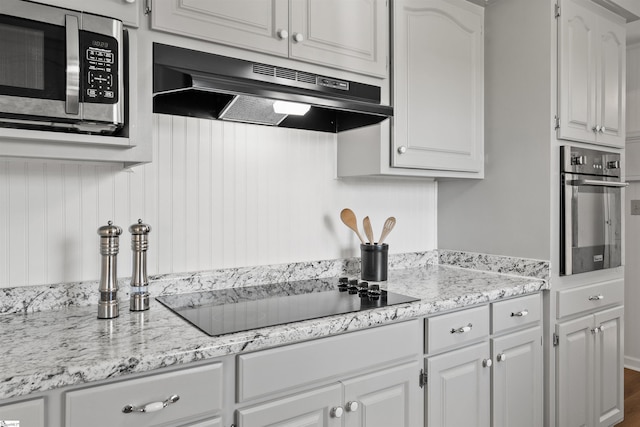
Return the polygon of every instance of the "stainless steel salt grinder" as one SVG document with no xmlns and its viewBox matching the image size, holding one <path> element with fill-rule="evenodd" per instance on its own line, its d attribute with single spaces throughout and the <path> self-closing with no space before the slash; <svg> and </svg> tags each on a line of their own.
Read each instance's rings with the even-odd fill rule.
<svg viewBox="0 0 640 427">
<path fill-rule="evenodd" d="M 133 251 L 133 269 L 131 283 L 130 306 L 130 311 L 143 311 L 149 309 L 149 297 L 148 288 L 147 265 L 148 233 L 152 230 L 148 224 L 143 224 L 140 218 L 137 224 L 133 224 L 129 228 L 131 235 L 131 247 Z"/>
<path fill-rule="evenodd" d="M 119 236 L 122 232 L 121 228 L 112 224 L 112 221 L 108 221 L 108 225 L 100 227 L 97 232 L 100 236 L 101 272 L 101 277 L 99 286 L 100 298 L 98 305 L 98 319 L 111 319 L 119 316 L 119 311 L 117 295 L 118 286 L 117 277 L 117 255 L 119 251 Z"/>
</svg>

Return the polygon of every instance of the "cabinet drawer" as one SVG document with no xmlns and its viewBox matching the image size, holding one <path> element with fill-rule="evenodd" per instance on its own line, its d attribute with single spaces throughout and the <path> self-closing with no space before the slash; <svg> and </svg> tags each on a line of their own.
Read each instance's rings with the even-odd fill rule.
<svg viewBox="0 0 640 427">
<path fill-rule="evenodd" d="M 315 385 L 322 381 L 345 376 L 351 373 L 398 360 L 417 357 L 421 352 L 419 341 L 421 334 L 419 320 L 405 322 L 303 343 L 290 345 L 238 356 L 238 398 L 239 402 L 306 385 Z"/>
<path fill-rule="evenodd" d="M 212 414 L 222 409 L 222 393 L 223 379 L 221 362 L 207 366 L 176 371 L 152 376 L 68 392 L 65 398 L 66 410 L 65 427 L 87 426 L 98 427 L 154 425 L 179 425 L 184 421 Z M 179 400 L 157 411 L 144 413 L 138 412 L 126 413 L 122 410 L 126 405 L 142 406 L 155 402 L 162 402 L 173 395 L 179 395 Z"/>
<path fill-rule="evenodd" d="M 491 321 L 492 333 L 498 333 L 505 330 L 530 325 L 539 322 L 541 318 L 541 303 L 539 294 L 536 294 L 494 303 L 491 306 Z"/>
<path fill-rule="evenodd" d="M 558 291 L 557 296 L 557 317 L 561 318 L 582 312 L 601 308 L 607 306 L 618 304 L 622 304 L 624 299 L 624 282 L 621 278 L 620 280 L 609 281 L 592 285 L 582 286 L 574 288 Z"/>
<path fill-rule="evenodd" d="M 0 406 L 0 420 L 5 421 L 19 421 L 19 426 L 30 427 L 45 427 L 44 399 L 38 399 Z"/>
<path fill-rule="evenodd" d="M 433 353 L 443 349 L 460 345 L 488 337 L 489 333 L 489 305 L 468 309 L 452 313 L 426 319 L 426 337 L 425 342 L 426 344 L 425 353 Z"/>
</svg>

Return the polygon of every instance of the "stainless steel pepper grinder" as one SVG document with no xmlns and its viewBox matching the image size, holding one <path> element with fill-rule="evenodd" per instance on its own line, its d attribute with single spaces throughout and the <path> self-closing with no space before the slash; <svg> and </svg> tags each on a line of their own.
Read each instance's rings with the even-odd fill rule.
<svg viewBox="0 0 640 427">
<path fill-rule="evenodd" d="M 147 265 L 148 234 L 151 230 L 151 226 L 143 223 L 140 218 L 137 223 L 130 226 L 129 230 L 131 234 L 131 247 L 133 251 L 133 269 L 131 283 L 130 306 L 130 311 L 143 311 L 149 309 L 149 297 L 148 288 Z"/>
<path fill-rule="evenodd" d="M 119 309 L 117 295 L 118 286 L 117 277 L 117 255 L 119 251 L 119 236 L 122 232 L 121 228 L 112 224 L 112 221 L 108 221 L 108 224 L 99 228 L 98 233 L 100 237 L 101 269 L 101 277 L 99 286 L 100 298 L 98 305 L 98 319 L 111 319 L 119 316 Z"/>
</svg>

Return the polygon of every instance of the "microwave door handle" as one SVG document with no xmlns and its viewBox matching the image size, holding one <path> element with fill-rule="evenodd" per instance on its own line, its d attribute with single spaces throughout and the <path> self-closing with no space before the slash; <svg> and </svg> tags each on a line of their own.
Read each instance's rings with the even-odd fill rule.
<svg viewBox="0 0 640 427">
<path fill-rule="evenodd" d="M 571 182 L 572 185 L 583 186 L 588 186 L 611 187 L 625 187 L 630 184 L 626 182 L 617 182 L 603 181 L 584 179 L 579 179 Z"/>
<path fill-rule="evenodd" d="M 65 15 L 66 39 L 66 89 L 65 110 L 67 114 L 78 115 L 79 110 L 80 69 L 79 46 L 79 26 L 78 17 L 73 15 Z"/>
</svg>

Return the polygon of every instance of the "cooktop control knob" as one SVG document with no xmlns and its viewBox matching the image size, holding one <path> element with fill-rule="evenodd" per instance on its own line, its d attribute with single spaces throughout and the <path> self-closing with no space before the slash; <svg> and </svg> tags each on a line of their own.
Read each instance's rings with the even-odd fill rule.
<svg viewBox="0 0 640 427">
<path fill-rule="evenodd" d="M 367 296 L 368 294 L 368 282 L 364 281 L 359 284 L 358 289 L 360 296 Z"/>
<path fill-rule="evenodd" d="M 614 160 L 616 161 L 611 161 L 607 162 L 607 165 L 608 169 L 619 169 L 620 167 L 620 161 L 618 160 Z"/>
<path fill-rule="evenodd" d="M 356 294 L 358 291 L 358 280 L 356 279 L 351 279 L 350 281 L 349 279 L 349 284 L 348 288 L 349 294 Z"/>
<path fill-rule="evenodd" d="M 370 299 L 379 299 L 381 294 L 381 291 L 378 284 L 373 284 L 369 287 L 368 291 L 368 295 Z"/>
</svg>

